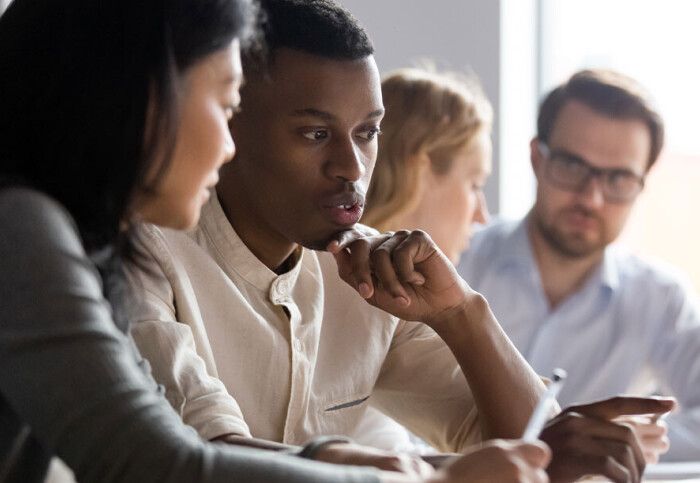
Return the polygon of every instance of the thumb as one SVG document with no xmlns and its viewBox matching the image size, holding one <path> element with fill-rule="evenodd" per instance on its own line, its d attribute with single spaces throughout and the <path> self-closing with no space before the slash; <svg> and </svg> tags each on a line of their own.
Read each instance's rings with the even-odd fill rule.
<svg viewBox="0 0 700 483">
<path fill-rule="evenodd" d="M 543 442 L 538 440 L 531 443 L 521 443 L 519 446 L 520 452 L 524 459 L 533 466 L 540 468 L 546 468 L 551 459 L 551 451 L 548 445 Z"/>
</svg>

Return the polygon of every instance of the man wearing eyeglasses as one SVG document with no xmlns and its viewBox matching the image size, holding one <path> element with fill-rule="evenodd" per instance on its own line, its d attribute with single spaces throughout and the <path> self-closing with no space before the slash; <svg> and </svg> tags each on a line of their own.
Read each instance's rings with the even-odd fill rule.
<svg viewBox="0 0 700 483">
<path fill-rule="evenodd" d="M 700 460 L 700 309 L 693 293 L 683 278 L 668 268 L 642 260 L 611 244 L 622 231 L 652 165 L 658 158 L 664 139 L 663 121 L 653 107 L 645 90 L 630 78 L 610 71 L 592 70 L 577 73 L 547 96 L 539 109 L 537 137 L 531 142 L 531 162 L 537 182 L 537 200 L 527 216 L 517 223 L 496 223 L 475 234 L 458 270 L 473 288 L 485 295 L 504 330 L 538 373 L 547 375 L 557 366 L 568 371 L 568 380 L 558 399 L 563 406 L 624 393 L 646 394 L 654 391 L 677 397 L 681 410 L 667 419 L 671 447 L 664 460 Z M 648 419 L 634 422 L 642 443 L 665 429 L 663 424 Z M 647 444 L 645 450 L 648 461 L 666 450 L 657 444 Z M 679 212 L 674 216 L 683 216 L 683 207 L 668 207 Z"/>
</svg>

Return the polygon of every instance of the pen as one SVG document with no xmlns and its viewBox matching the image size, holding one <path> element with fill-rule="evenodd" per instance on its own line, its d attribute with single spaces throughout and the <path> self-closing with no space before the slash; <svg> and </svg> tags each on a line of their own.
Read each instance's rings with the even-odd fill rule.
<svg viewBox="0 0 700 483">
<path fill-rule="evenodd" d="M 546 422 L 548 413 L 552 405 L 556 400 L 557 395 L 562 386 L 567 374 L 563 369 L 558 368 L 553 370 L 553 375 L 545 393 L 541 397 L 529 421 L 522 438 L 526 442 L 532 442 L 536 441 Z"/>
</svg>

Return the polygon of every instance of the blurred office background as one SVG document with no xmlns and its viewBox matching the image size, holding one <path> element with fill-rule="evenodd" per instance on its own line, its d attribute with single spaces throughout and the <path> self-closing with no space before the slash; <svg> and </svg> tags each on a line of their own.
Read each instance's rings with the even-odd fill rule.
<svg viewBox="0 0 700 483">
<path fill-rule="evenodd" d="M 637 79 L 652 91 L 666 121 L 667 143 L 658 164 L 654 167 L 625 232 L 619 242 L 642 254 L 666 261 L 680 268 L 691 278 L 696 290 L 700 290 L 700 215 L 700 148 L 700 2 L 696 0 L 340 0 L 366 27 L 375 44 L 377 62 L 382 73 L 401 67 L 414 65 L 424 59 L 433 59 L 438 67 L 459 70 L 471 70 L 479 76 L 496 112 L 494 131 L 494 172 L 485 192 L 492 212 L 509 219 L 524 215 L 534 199 L 534 180 L 529 163 L 529 141 L 535 133 L 537 106 L 543 95 L 574 72 L 586 67 L 604 67 L 619 70 Z"/>
<path fill-rule="evenodd" d="M 430 59 L 440 68 L 472 71 L 479 76 L 496 113 L 494 132 L 494 173 L 485 190 L 492 213 L 508 218 L 523 216 L 534 199 L 534 182 L 529 163 L 528 142 L 535 133 L 537 105 L 543 94 L 577 70 L 588 67 L 605 67 L 619 70 L 638 79 L 652 91 L 666 120 L 667 140 L 665 149 L 637 203 L 630 222 L 620 241 L 635 251 L 669 262 L 687 273 L 700 291 L 700 215 L 700 146 L 700 1 L 694 0 L 340 0 L 366 27 L 376 46 L 376 57 L 381 73 Z M 11 0 L 0 0 L 1 13 Z"/>
</svg>

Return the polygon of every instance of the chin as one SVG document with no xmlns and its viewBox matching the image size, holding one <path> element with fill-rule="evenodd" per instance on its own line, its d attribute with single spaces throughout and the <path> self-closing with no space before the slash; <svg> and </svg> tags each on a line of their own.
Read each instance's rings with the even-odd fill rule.
<svg viewBox="0 0 700 483">
<path fill-rule="evenodd" d="M 196 227 L 199 221 L 200 215 L 200 209 L 198 205 L 196 209 L 187 210 L 183 212 L 175 214 L 167 220 L 168 221 L 160 225 L 175 230 L 183 230 L 183 231 L 192 229 Z"/>
<path fill-rule="evenodd" d="M 351 228 L 346 229 L 330 231 L 326 233 L 319 233 L 309 237 L 297 237 L 296 243 L 304 247 L 305 248 L 317 251 L 325 251 L 329 243 L 337 238 L 337 237 L 341 232 L 350 230 Z"/>
</svg>

